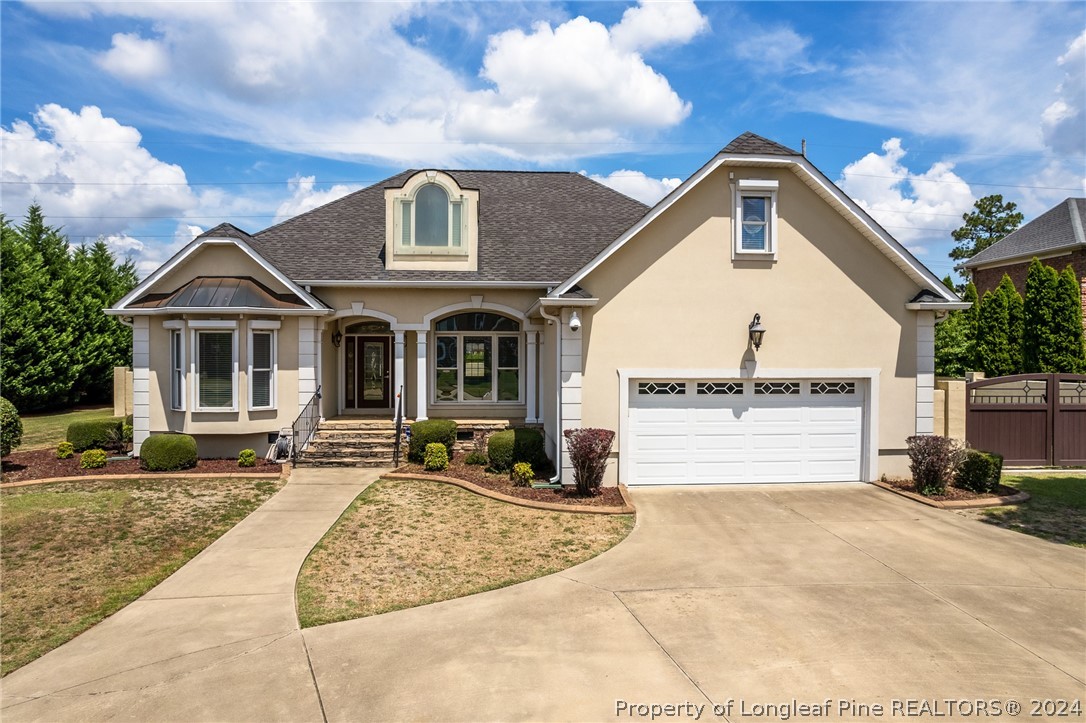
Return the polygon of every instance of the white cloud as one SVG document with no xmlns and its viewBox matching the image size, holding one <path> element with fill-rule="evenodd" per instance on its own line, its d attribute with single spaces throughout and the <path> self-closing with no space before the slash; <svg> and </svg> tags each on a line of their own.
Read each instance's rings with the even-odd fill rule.
<svg viewBox="0 0 1086 723">
<path fill-rule="evenodd" d="M 1058 65 L 1068 69 L 1057 89 L 1058 98 L 1042 112 L 1042 126 L 1045 143 L 1056 152 L 1080 155 L 1086 154 L 1086 30 L 1070 43 L 1066 53 L 1058 58 Z"/>
<path fill-rule="evenodd" d="M 691 111 L 665 78 L 642 59 L 640 51 L 688 41 L 707 27 L 707 22 L 691 1 L 643 4 L 630 8 L 612 29 L 582 17 L 554 25 L 542 21 L 527 32 L 515 28 L 491 35 L 477 80 L 450 68 L 417 34 L 411 20 L 447 17 L 448 7 L 423 3 L 246 3 L 225 1 L 204 3 L 152 2 L 86 2 L 74 7 L 35 4 L 42 12 L 103 15 L 145 22 L 151 29 L 114 34 L 111 48 L 95 55 L 98 66 L 172 109 L 167 121 L 177 130 L 194 131 L 333 158 L 375 158 L 401 163 L 451 164 L 500 157 L 542 160 L 610 153 L 606 143 L 648 137 L 681 122 Z M 471 17 L 444 24 L 471 29 Z M 458 4 L 459 16 L 476 14 L 470 5 Z"/>
<path fill-rule="evenodd" d="M 681 184 L 682 178 L 652 178 L 639 171 L 622 169 L 612 172 L 606 176 L 596 175 L 589 176 L 594 180 L 610 187 L 617 191 L 648 205 L 654 205 L 671 191 Z"/>
<path fill-rule="evenodd" d="M 932 240 L 945 241 L 951 231 L 961 225 L 961 214 L 969 211 L 976 197 L 969 185 L 954 173 L 952 163 L 938 162 L 922 173 L 913 173 L 901 162 L 906 154 L 899 138 L 891 138 L 882 145 L 883 154 L 872 152 L 845 167 L 837 184 L 897 239 L 919 254 L 925 251 L 923 244 Z"/>
<path fill-rule="evenodd" d="M 130 226 L 132 217 L 143 217 L 179 215 L 196 206 L 197 200 L 188 185 L 182 167 L 158 160 L 141 146 L 142 137 L 138 130 L 104 116 L 99 108 L 87 105 L 77 113 L 54 103 L 39 108 L 33 117 L 33 124 L 20 120 L 14 121 L 10 129 L 0 128 L 4 161 L 1 175 L 6 184 L 3 201 L 5 214 L 19 216 L 34 202 L 41 205 L 47 219 L 63 227 L 70 236 L 119 234 Z"/>
<path fill-rule="evenodd" d="M 98 57 L 99 64 L 106 70 L 119 78 L 140 81 L 152 80 L 166 75 L 170 68 L 169 59 L 161 43 L 144 39 L 136 34 L 118 33 L 112 36 L 112 47 Z"/>
<path fill-rule="evenodd" d="M 288 181 L 288 186 L 291 192 L 291 196 L 279 205 L 276 214 L 276 223 L 324 205 L 340 198 L 356 190 L 361 187 L 338 184 L 324 190 L 315 190 L 315 176 L 296 176 Z"/>
<path fill-rule="evenodd" d="M 752 29 L 739 35 L 733 47 L 733 52 L 741 59 L 750 63 L 754 71 L 763 74 L 777 74 L 786 73 L 805 74 L 826 69 L 830 66 L 818 65 L 810 60 L 808 54 L 811 39 L 798 33 L 790 27 L 778 27 L 767 29 Z"/>
<path fill-rule="evenodd" d="M 644 51 L 663 45 L 686 43 L 709 28 L 709 21 L 698 9 L 692 0 L 667 1 L 643 0 L 640 4 L 625 11 L 619 23 L 611 28 L 611 36 L 616 48 L 627 51 Z"/>
</svg>

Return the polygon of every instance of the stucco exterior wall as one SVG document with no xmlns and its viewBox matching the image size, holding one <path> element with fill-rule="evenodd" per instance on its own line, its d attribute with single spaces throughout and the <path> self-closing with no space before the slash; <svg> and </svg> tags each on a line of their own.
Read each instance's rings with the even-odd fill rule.
<svg viewBox="0 0 1086 723">
<path fill-rule="evenodd" d="M 163 292 L 171 291 L 199 276 L 249 276 L 280 294 L 288 290 L 275 277 L 264 269 L 243 251 L 233 244 L 228 245 L 209 244 L 195 251 L 193 255 L 156 282 L 154 291 Z"/>
<path fill-rule="evenodd" d="M 761 368 L 879 369 L 878 439 L 875 445 L 880 473 L 901 475 L 906 471 L 905 438 L 915 433 L 917 341 L 916 316 L 904 306 L 920 288 L 789 170 L 728 167 L 717 169 L 580 283 L 601 302 L 583 313 L 583 425 L 619 430 L 619 368 L 741 369 L 752 360 Z M 732 191 L 728 183 L 741 178 L 778 180 L 779 237 L 777 261 L 732 261 Z M 756 312 L 767 330 L 761 351 L 748 349 L 748 325 Z"/>
</svg>

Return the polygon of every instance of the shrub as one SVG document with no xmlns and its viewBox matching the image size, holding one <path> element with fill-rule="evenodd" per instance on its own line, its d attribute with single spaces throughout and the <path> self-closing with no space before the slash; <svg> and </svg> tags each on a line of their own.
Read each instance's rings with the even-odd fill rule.
<svg viewBox="0 0 1086 723">
<path fill-rule="evenodd" d="M 133 441 L 134 431 L 134 427 L 129 421 L 122 424 L 122 442 L 129 444 Z"/>
<path fill-rule="evenodd" d="M 84 469 L 95 469 L 105 467 L 107 463 L 107 453 L 101 449 L 91 449 L 83 452 L 80 459 L 80 467 Z"/>
<path fill-rule="evenodd" d="M 534 478 L 534 472 L 530 463 L 522 462 L 518 462 L 513 465 L 511 473 L 511 480 L 514 486 L 521 487 L 527 487 L 531 485 Z"/>
<path fill-rule="evenodd" d="M 545 464 L 547 460 L 543 435 L 537 429 L 517 428 L 494 433 L 489 438 L 487 444 L 487 454 L 491 468 L 499 472 L 510 470 L 517 462 L 527 462 L 537 468 Z"/>
<path fill-rule="evenodd" d="M 602 482 L 615 434 L 612 430 L 590 428 L 569 429 L 564 432 L 571 464 L 573 468 L 577 494 L 584 496 L 592 495 L 597 491 Z"/>
<path fill-rule="evenodd" d="M 194 467 L 198 460 L 196 440 L 192 436 L 183 434 L 161 434 L 152 436 L 142 443 L 140 453 L 140 465 L 142 469 L 153 471 L 172 471 Z"/>
<path fill-rule="evenodd" d="M 469 465 L 479 465 L 477 466 L 487 465 L 489 460 L 485 452 L 478 451 L 472 451 L 467 454 L 464 459 L 464 462 Z"/>
<path fill-rule="evenodd" d="M 430 419 L 413 423 L 410 428 L 410 442 L 408 452 L 408 460 L 417 463 L 423 463 L 426 447 L 433 443 L 439 443 L 445 446 L 447 457 L 451 458 L 456 439 L 457 425 L 455 421 L 440 419 Z"/>
<path fill-rule="evenodd" d="M 257 459 L 255 450 L 251 449 L 244 449 L 239 453 L 238 463 L 239 467 L 255 467 Z"/>
<path fill-rule="evenodd" d="M 443 471 L 448 469 L 449 463 L 448 449 L 443 443 L 437 442 L 426 444 L 424 455 L 424 469 L 431 471 Z"/>
<path fill-rule="evenodd" d="M 938 495 L 944 493 L 948 482 L 952 479 L 961 455 L 961 448 L 954 440 L 938 435 L 915 435 L 907 438 L 908 452 L 910 460 L 910 467 L 917 492 L 926 496 Z"/>
<path fill-rule="evenodd" d="M 996 491 L 1001 475 L 1003 459 L 1001 455 L 984 452 L 979 450 L 969 449 L 965 453 L 955 475 L 954 482 L 955 486 L 978 493 L 986 493 Z"/>
<path fill-rule="evenodd" d="M 67 429 L 66 439 L 73 444 L 75 451 L 114 446 L 123 438 L 123 428 L 124 420 L 120 417 L 74 422 Z"/>
<path fill-rule="evenodd" d="M 74 446 L 69 442 L 65 441 L 58 444 L 56 452 L 56 459 L 71 459 L 74 455 Z"/>
<path fill-rule="evenodd" d="M 11 402 L 4 398 L 0 397 L 0 456 L 6 456 L 21 444 L 23 426 L 17 410 Z"/>
</svg>

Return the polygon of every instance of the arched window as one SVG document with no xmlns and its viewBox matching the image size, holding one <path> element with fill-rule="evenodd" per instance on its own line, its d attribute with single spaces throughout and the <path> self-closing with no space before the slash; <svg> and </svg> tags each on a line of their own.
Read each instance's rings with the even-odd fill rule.
<svg viewBox="0 0 1086 723">
<path fill-rule="evenodd" d="M 434 380 L 435 402 L 492 403 L 519 403 L 521 398 L 520 383 L 521 338 L 520 323 L 513 319 L 489 312 L 467 312 L 453 315 L 437 321 L 435 325 L 435 375 Z"/>
<path fill-rule="evenodd" d="M 414 245 L 432 247 L 449 245 L 449 199 L 447 194 L 440 186 L 428 185 L 421 188 L 415 198 L 415 228 Z"/>
<path fill-rule="evenodd" d="M 467 252 L 464 244 L 467 204 L 463 196 L 454 194 L 440 183 L 427 183 L 422 185 L 409 197 L 397 201 L 398 207 L 397 222 L 399 226 L 396 239 L 398 253 L 409 253 L 451 255 L 461 255 Z"/>
</svg>

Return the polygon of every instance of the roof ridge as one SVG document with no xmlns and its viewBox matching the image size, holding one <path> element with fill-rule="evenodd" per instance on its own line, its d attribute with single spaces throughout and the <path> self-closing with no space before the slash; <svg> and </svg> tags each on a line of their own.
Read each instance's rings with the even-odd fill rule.
<svg viewBox="0 0 1086 723">
<path fill-rule="evenodd" d="M 784 145 L 749 131 L 745 131 L 724 147 L 721 153 L 727 153 L 757 155 L 767 154 L 776 155 L 800 156 L 800 153 Z"/>
</svg>

